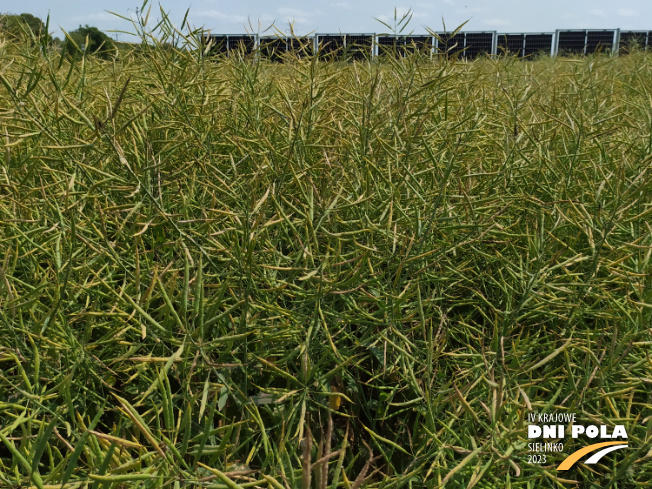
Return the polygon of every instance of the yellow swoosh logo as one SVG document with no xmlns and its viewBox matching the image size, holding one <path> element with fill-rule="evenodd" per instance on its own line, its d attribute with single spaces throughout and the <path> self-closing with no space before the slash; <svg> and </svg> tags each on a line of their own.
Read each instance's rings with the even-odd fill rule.
<svg viewBox="0 0 652 489">
<path fill-rule="evenodd" d="M 614 441 L 612 442 L 604 442 L 590 445 L 583 448 L 569 455 L 557 468 L 557 470 L 561 471 L 570 469 L 577 461 L 585 455 L 598 449 L 601 448 L 614 445 L 625 445 L 628 443 L 621 441 Z"/>
</svg>

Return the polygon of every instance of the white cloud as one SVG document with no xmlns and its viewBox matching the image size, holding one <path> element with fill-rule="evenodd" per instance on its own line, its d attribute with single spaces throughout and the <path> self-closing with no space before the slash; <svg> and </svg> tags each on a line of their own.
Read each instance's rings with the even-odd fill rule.
<svg viewBox="0 0 652 489">
<path fill-rule="evenodd" d="M 277 9 L 277 13 L 282 17 L 284 22 L 287 21 L 293 21 L 299 23 L 307 24 L 312 22 L 312 20 L 316 15 L 322 13 L 318 10 L 308 12 L 300 9 L 282 7 Z"/>
<path fill-rule="evenodd" d="M 607 13 L 603 10 L 598 8 L 594 8 L 589 11 L 590 14 L 595 16 L 602 17 L 607 17 Z"/>
<path fill-rule="evenodd" d="M 398 23 L 401 19 L 405 16 L 411 17 L 411 21 L 419 19 L 425 19 L 430 17 L 427 13 L 415 11 L 409 8 L 396 7 L 396 9 L 390 13 L 377 15 L 376 18 L 386 23 L 393 23 L 395 18 Z"/>
<path fill-rule="evenodd" d="M 635 11 L 630 9 L 623 8 L 618 10 L 618 13 L 620 16 L 631 17 L 637 16 L 639 14 Z"/>
<path fill-rule="evenodd" d="M 108 12 L 100 12 L 98 13 L 74 16 L 72 20 L 86 24 L 94 22 L 103 21 L 112 21 L 110 20 L 121 21 L 118 17 Z"/>
<path fill-rule="evenodd" d="M 202 24 L 216 32 L 226 29 L 222 32 L 243 32 L 252 33 L 256 32 L 263 33 L 268 33 L 272 30 L 272 26 L 279 20 L 270 14 L 264 13 L 256 17 L 227 13 L 213 9 L 199 12 L 191 16 L 191 21 Z"/>
<path fill-rule="evenodd" d="M 312 17 L 320 11 L 312 11 L 308 12 L 300 9 L 292 8 L 281 7 L 277 9 L 278 13 L 282 15 L 292 16 L 299 17 Z"/>
<path fill-rule="evenodd" d="M 503 27 L 510 26 L 513 24 L 505 19 L 499 18 L 488 18 L 482 20 L 482 24 L 492 27 Z"/>
<path fill-rule="evenodd" d="M 237 24 L 248 24 L 249 19 L 245 16 L 236 14 L 226 14 L 222 12 L 215 10 L 209 10 L 207 11 L 200 12 L 196 15 L 199 17 L 204 17 L 214 19 L 224 23 Z"/>
</svg>

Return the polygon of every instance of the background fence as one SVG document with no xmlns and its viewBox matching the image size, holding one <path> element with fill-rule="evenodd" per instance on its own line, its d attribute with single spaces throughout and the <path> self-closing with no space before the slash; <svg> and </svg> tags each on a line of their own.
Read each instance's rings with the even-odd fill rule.
<svg viewBox="0 0 652 489">
<path fill-rule="evenodd" d="M 403 57 L 417 51 L 432 55 L 454 54 L 469 60 L 485 55 L 495 56 L 503 54 L 511 54 L 521 58 L 527 58 L 537 55 L 585 55 L 598 52 L 605 52 L 613 54 L 628 53 L 635 44 L 641 49 L 647 50 L 651 31 L 622 31 L 618 29 L 584 29 L 580 30 L 557 30 L 553 32 L 531 33 L 499 33 L 495 31 L 464 31 L 453 34 L 444 32 L 432 34 L 408 35 L 391 35 L 367 33 L 320 33 L 304 37 L 262 36 L 246 34 L 231 35 L 217 34 L 206 36 L 203 41 L 209 46 L 210 54 L 231 55 L 235 53 L 244 54 L 256 54 L 265 59 L 280 62 L 289 54 L 301 57 L 318 53 L 321 59 L 357 60 L 386 56 Z"/>
</svg>

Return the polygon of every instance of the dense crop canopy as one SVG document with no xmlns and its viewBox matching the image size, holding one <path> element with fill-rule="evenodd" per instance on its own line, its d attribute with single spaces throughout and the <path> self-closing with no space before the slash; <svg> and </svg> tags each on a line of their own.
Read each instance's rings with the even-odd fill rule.
<svg viewBox="0 0 652 489">
<path fill-rule="evenodd" d="M 531 410 L 573 411 L 592 424 L 627 425 L 630 449 L 605 458 L 599 471 L 581 465 L 563 477 L 584 484 L 621 480 L 640 488 L 651 480 L 650 447 L 651 242 L 652 58 L 642 52 L 619 58 L 517 60 L 510 57 L 469 63 L 412 55 L 404 59 L 343 64 L 305 59 L 276 65 L 239 58 L 207 59 L 194 51 L 146 44 L 113 60 L 78 59 L 6 42 L 0 46 L 0 432 L 0 485 L 90 487 L 179 487 L 267 487 L 360 487 L 433 487 L 449 481 L 471 487 L 558 487 L 560 454 L 550 454 L 548 465 L 528 465 L 525 414 Z"/>
</svg>

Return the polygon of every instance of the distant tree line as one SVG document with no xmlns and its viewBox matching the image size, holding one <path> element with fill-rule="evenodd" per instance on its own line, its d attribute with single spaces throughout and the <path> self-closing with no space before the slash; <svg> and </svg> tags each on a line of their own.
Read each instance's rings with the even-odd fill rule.
<svg viewBox="0 0 652 489">
<path fill-rule="evenodd" d="M 19 39 L 26 39 L 28 43 L 35 39 L 39 42 L 45 42 L 63 50 L 73 57 L 89 54 L 105 59 L 114 57 L 118 51 L 114 41 L 107 35 L 96 27 L 86 25 L 69 32 L 63 41 L 57 38 L 53 38 L 46 30 L 46 26 L 40 18 L 28 13 L 20 14 L 0 14 L 0 34 Z"/>
<path fill-rule="evenodd" d="M 86 25 L 82 27 L 80 24 L 79 28 L 68 33 L 69 38 L 66 39 L 65 46 L 67 52 L 74 56 L 80 55 L 83 53 L 89 53 L 97 56 L 101 58 L 106 59 L 113 57 L 117 54 L 117 49 L 112 39 L 96 27 Z"/>
<path fill-rule="evenodd" d="M 10 36 L 19 38 L 25 35 L 29 35 L 30 31 L 35 37 L 39 38 L 44 35 L 48 37 L 48 42 L 52 39 L 46 31 L 45 33 L 45 25 L 40 18 L 28 13 L 23 13 L 19 15 L 9 14 L 0 14 L 0 31 Z"/>
</svg>

